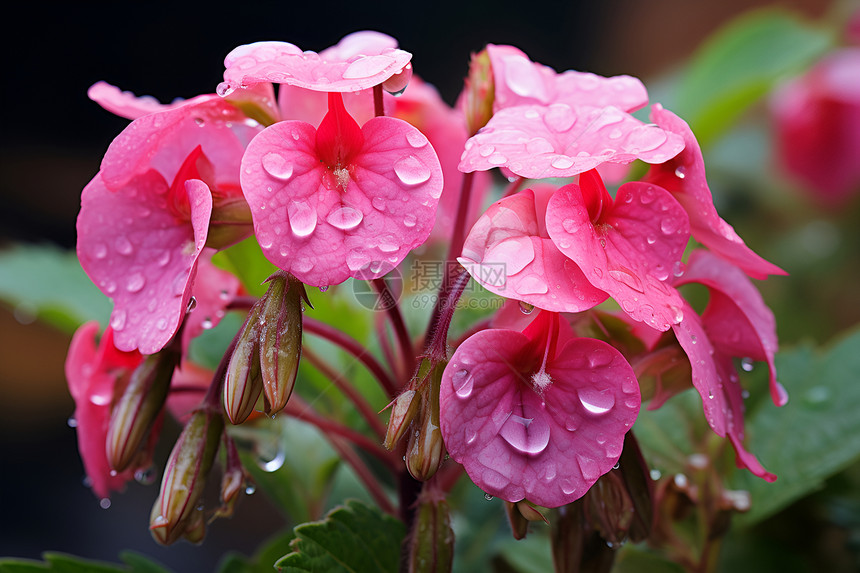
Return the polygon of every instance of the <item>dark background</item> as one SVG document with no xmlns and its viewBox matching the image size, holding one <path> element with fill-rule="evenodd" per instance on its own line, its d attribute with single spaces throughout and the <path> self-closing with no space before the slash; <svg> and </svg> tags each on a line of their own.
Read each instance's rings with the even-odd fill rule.
<svg viewBox="0 0 860 573">
<path fill-rule="evenodd" d="M 6 11 L 0 41 L 3 56 L 0 97 L 0 248 L 14 242 L 49 242 L 72 249 L 81 189 L 98 170 L 100 159 L 111 140 L 128 124 L 86 99 L 87 88 L 100 79 L 140 95 L 153 95 L 163 102 L 213 92 L 221 77 L 224 56 L 237 45 L 262 40 L 284 40 L 316 52 L 338 41 L 346 33 L 370 28 L 396 36 L 402 48 L 412 53 L 415 73 L 438 87 L 444 99 L 453 104 L 468 68 L 468 56 L 489 42 L 515 44 L 532 58 L 560 70 L 574 68 L 609 75 L 626 73 L 647 79 L 687 58 L 705 35 L 734 15 L 761 1 L 620 0 L 577 2 L 493 1 L 489 2 L 417 2 L 340 4 L 331 2 L 239 2 L 173 6 L 145 3 L 16 3 L 16 11 Z M 120 550 L 135 548 L 180 571 L 210 571 L 229 547 L 247 553 L 284 521 L 257 495 L 244 501 L 232 523 L 216 521 L 201 548 L 182 543 L 163 550 L 151 540 L 146 527 L 156 488 L 133 484 L 125 495 L 114 495 L 112 508 L 101 511 L 95 498 L 81 483 L 83 475 L 73 431 L 65 425 L 74 408 L 65 386 L 62 365 L 70 336 L 37 323 L 20 324 L 10 310 L 0 305 L 0 556 L 37 557 L 47 549 L 115 561 Z M 780 1 L 814 16 L 823 13 L 829 3 L 819 0 Z"/>
</svg>

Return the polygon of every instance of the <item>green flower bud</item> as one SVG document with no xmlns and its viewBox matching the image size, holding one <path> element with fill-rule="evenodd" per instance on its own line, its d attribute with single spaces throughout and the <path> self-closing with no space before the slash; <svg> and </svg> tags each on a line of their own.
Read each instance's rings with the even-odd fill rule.
<svg viewBox="0 0 860 573">
<path fill-rule="evenodd" d="M 427 378 L 428 383 L 422 385 L 420 390 L 421 398 L 420 412 L 412 424 L 406 451 L 406 466 L 411 475 L 419 481 L 426 481 L 434 475 L 442 463 L 444 455 L 444 445 L 440 428 L 440 416 L 439 395 L 442 374 L 447 363 L 443 361 L 435 365 Z"/>
<path fill-rule="evenodd" d="M 433 496 L 422 496 L 419 500 L 409 541 L 410 545 L 408 572 L 413 573 L 450 572 L 452 567 L 454 550 L 454 534 L 451 526 L 448 506 L 443 499 L 426 499 Z"/>
<path fill-rule="evenodd" d="M 480 129 L 485 126 L 493 115 L 494 93 L 494 80 L 491 63 L 486 49 L 477 54 L 473 54 L 470 63 L 469 74 L 465 81 L 465 86 L 461 98 L 469 136 L 474 135 Z"/>
<path fill-rule="evenodd" d="M 259 356 L 259 336 L 260 332 L 259 321 L 262 305 L 258 303 L 251 310 L 242 328 L 238 341 L 228 364 L 225 379 L 223 394 L 224 408 L 231 423 L 240 424 L 246 420 L 253 411 L 256 403 L 263 389 L 263 384 Z"/>
<path fill-rule="evenodd" d="M 416 397 L 416 390 L 406 390 L 399 395 L 392 403 L 392 408 L 386 435 L 383 444 L 386 449 L 392 450 L 397 443 L 409 428 L 418 413 L 421 402 L 420 396 Z"/>
<path fill-rule="evenodd" d="M 307 299 L 303 284 L 287 273 L 276 273 L 270 280 L 270 287 L 265 296 L 259 320 L 260 326 L 260 360 L 263 388 L 266 399 L 266 413 L 271 416 L 284 408 L 293 390 L 301 356 L 302 344 L 302 301 Z"/>
</svg>

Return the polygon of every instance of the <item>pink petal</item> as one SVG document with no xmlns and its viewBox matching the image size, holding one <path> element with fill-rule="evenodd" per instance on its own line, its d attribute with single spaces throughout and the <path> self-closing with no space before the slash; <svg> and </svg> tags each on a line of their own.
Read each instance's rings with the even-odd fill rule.
<svg viewBox="0 0 860 573">
<path fill-rule="evenodd" d="M 211 182 L 217 186 L 235 184 L 239 178 L 239 166 L 244 149 L 240 140 L 231 128 L 232 122 L 240 124 L 246 120 L 245 116 L 236 108 L 217 96 L 211 95 L 194 98 L 177 107 L 146 115 L 132 122 L 110 145 L 102 161 L 101 171 L 104 184 L 113 191 L 125 185 L 134 177 L 154 168 L 168 181 L 172 180 L 190 152 L 199 145 L 207 158 L 216 168 L 216 180 Z"/>
<path fill-rule="evenodd" d="M 668 192 L 655 186 L 633 181 L 620 187 L 615 202 L 593 225 L 580 185 L 573 184 L 560 188 L 549 201 L 546 219 L 548 233 L 559 250 L 580 267 L 593 285 L 613 297 L 630 317 L 661 331 L 680 321 L 682 300 L 677 292 L 667 281 L 674 267 L 678 266 L 689 238 L 689 226 L 686 214 Z"/>
<path fill-rule="evenodd" d="M 683 138 L 685 147 L 683 151 L 671 160 L 651 168 L 646 180 L 661 186 L 671 192 L 687 212 L 690 218 L 691 231 L 695 239 L 725 259 L 740 267 L 753 278 L 763 279 L 772 274 L 785 275 L 785 271 L 763 259 L 747 247 L 731 226 L 718 216 L 707 182 L 701 150 L 689 126 L 675 114 L 656 104 L 652 107 L 651 119 L 662 128 Z"/>
<path fill-rule="evenodd" d="M 283 84 L 279 88 L 278 97 L 281 119 L 286 120 L 297 120 L 309 123 L 317 128 L 328 111 L 328 96 L 326 92 L 313 91 L 289 85 Z M 348 112 L 361 126 L 375 116 L 373 93 L 371 89 L 354 92 L 347 92 L 342 94 L 344 104 Z M 383 97 L 386 104 L 386 116 L 395 107 L 388 97 Z"/>
<path fill-rule="evenodd" d="M 476 281 L 495 294 L 528 303 L 542 309 L 557 312 L 579 312 L 593 307 L 605 300 L 607 295 L 590 284 L 576 264 L 561 253 L 549 238 L 544 223 L 547 201 L 554 189 L 547 186 L 540 186 L 533 189 L 528 189 L 493 204 L 479 219 L 466 238 L 462 256 L 458 260 L 470 273 Z"/>
<path fill-rule="evenodd" d="M 365 143 L 348 168 L 341 168 L 336 175 L 320 162 L 315 149 L 315 131 L 310 124 L 292 121 L 280 122 L 266 129 L 249 144 L 243 163 L 242 186 L 251 209 L 257 238 L 266 257 L 278 267 L 290 272 L 305 283 L 315 286 L 337 284 L 352 276 L 371 278 L 382 276 L 400 263 L 411 250 L 425 241 L 433 225 L 438 200 L 442 190 L 441 168 L 432 146 L 426 144 L 426 138 L 412 126 L 398 119 L 379 117 L 368 121 L 361 129 Z"/>
<path fill-rule="evenodd" d="M 746 357 L 767 362 L 770 375 L 771 396 L 775 404 L 783 406 L 787 398 L 784 388 L 777 382 L 774 358 L 778 348 L 775 320 L 772 312 L 766 305 L 757 289 L 740 269 L 707 251 L 701 249 L 692 252 L 685 274 L 674 283 L 678 285 L 694 282 L 706 285 L 710 291 L 710 300 L 702 318 L 709 337 L 719 351 L 729 356 Z"/>
<path fill-rule="evenodd" d="M 112 475 L 105 451 L 105 443 L 115 383 L 123 373 L 128 373 L 139 364 L 142 358 L 139 353 L 122 353 L 113 346 L 113 337 L 110 329 L 106 330 L 99 343 L 95 342 L 100 326 L 95 322 L 90 322 L 81 326 L 72 338 L 65 365 L 66 378 L 76 406 L 74 415 L 79 451 L 92 489 L 99 498 L 109 497 L 111 491 L 124 489 L 126 482 L 132 478 L 132 471 Z"/>
<path fill-rule="evenodd" d="M 81 210 L 77 223 L 78 239 L 77 252 L 82 266 L 93 281 L 114 303 L 110 324 L 115 333 L 115 343 L 118 348 L 128 351 L 136 349 L 145 354 L 157 352 L 173 337 L 186 310 L 197 259 L 206 241 L 212 204 L 209 188 L 199 180 L 189 180 L 186 185 L 191 208 L 191 222 L 185 223 L 179 221 L 167 202 L 168 185 L 161 175 L 152 170 L 134 178 L 118 191 L 109 191 L 98 174 L 83 191 Z"/>
<path fill-rule="evenodd" d="M 615 107 L 571 106 L 559 102 L 549 106 L 521 106 L 503 109 L 496 113 L 482 130 L 467 142 L 459 167 L 464 172 L 481 171 L 503 166 L 518 175 L 533 179 L 552 177 L 569 177 L 594 168 L 604 163 L 629 163 L 637 159 L 650 163 L 665 162 L 683 149 L 683 139 L 654 125 L 646 125 L 627 113 Z"/>
<path fill-rule="evenodd" d="M 472 480 L 487 493 L 509 501 L 528 500 L 545 507 L 556 507 L 580 498 L 599 477 L 611 469 L 620 455 L 625 434 L 635 420 L 640 406 L 638 387 L 631 368 L 617 351 L 605 343 L 590 339 L 571 339 L 547 362 L 540 393 L 532 379 L 535 360 L 540 363 L 530 339 L 521 332 L 494 329 L 479 332 L 463 343 L 454 354 L 443 376 L 440 398 L 442 434 L 451 457 L 463 465 Z"/>
<path fill-rule="evenodd" d="M 224 81 L 218 88 L 219 95 L 227 95 L 237 88 L 249 87 L 262 82 L 286 84 L 317 91 L 332 92 L 349 92 L 375 87 L 399 72 L 411 61 L 411 54 L 397 48 L 394 40 L 382 34 L 369 32 L 353 34 L 342 39 L 339 44 L 320 53 L 302 50 L 291 43 L 270 41 L 253 43 L 237 47 L 229 53 L 225 59 Z"/>
<path fill-rule="evenodd" d="M 631 113 L 647 104 L 648 98 L 645 88 L 638 79 L 628 76 L 619 76 L 607 78 L 593 74 L 569 70 L 558 74 L 549 67 L 530 61 L 523 52 L 512 46 L 488 44 L 487 49 L 493 70 L 495 98 L 494 111 L 520 105 L 562 103 L 570 105 L 614 106 Z"/>
<path fill-rule="evenodd" d="M 193 410 L 200 406 L 206 392 L 211 384 L 214 372 L 188 361 L 184 361 L 175 371 L 171 380 L 171 391 L 167 399 L 167 407 L 172 416 L 183 425 Z"/>
<path fill-rule="evenodd" d="M 87 93 L 88 97 L 106 110 L 118 116 L 133 120 L 150 113 L 164 111 L 182 104 L 183 102 L 171 104 L 163 104 L 151 96 L 135 96 L 132 92 L 122 91 L 117 87 L 100 80 L 91 86 Z"/>
</svg>

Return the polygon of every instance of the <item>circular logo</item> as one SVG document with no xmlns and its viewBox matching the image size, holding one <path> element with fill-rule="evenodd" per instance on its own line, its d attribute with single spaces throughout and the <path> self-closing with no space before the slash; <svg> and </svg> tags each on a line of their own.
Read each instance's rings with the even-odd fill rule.
<svg viewBox="0 0 860 573">
<path fill-rule="evenodd" d="M 358 303 L 369 310 L 383 312 L 389 310 L 398 303 L 403 292 L 403 275 L 397 267 L 392 268 L 385 276 L 375 280 L 384 282 L 386 289 L 381 293 L 373 283 L 373 274 L 369 270 L 373 265 L 372 263 L 357 273 L 352 283 L 353 294 Z"/>
</svg>

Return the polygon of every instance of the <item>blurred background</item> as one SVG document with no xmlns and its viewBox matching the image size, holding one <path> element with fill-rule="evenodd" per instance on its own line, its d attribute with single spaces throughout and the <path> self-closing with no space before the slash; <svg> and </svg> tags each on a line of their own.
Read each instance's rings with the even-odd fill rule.
<svg viewBox="0 0 860 573">
<path fill-rule="evenodd" d="M 351 3 L 243 2 L 211 6 L 89 3 L 19 3 L 15 16 L 7 15 L 1 39 L 4 57 L 0 143 L 0 249 L 16 244 L 50 244 L 73 250 L 81 189 L 95 174 L 107 145 L 128 124 L 86 99 L 87 88 L 98 80 L 165 102 L 211 92 L 221 79 L 223 57 L 237 45 L 262 40 L 285 40 L 315 52 L 335 43 L 346 33 L 371 28 L 394 36 L 413 57 L 414 72 L 437 87 L 447 103 L 454 103 L 467 71 L 469 55 L 489 42 L 515 44 L 529 56 L 560 71 L 571 68 L 606 75 L 631 74 L 657 89 L 720 26 L 750 8 L 777 4 L 814 20 L 847 13 L 843 5 L 823 0 L 764 2 L 757 0 L 608 0 L 600 2 L 521 2 L 498 0 L 472 2 L 396 3 Z M 153 543 L 145 526 L 156 488 L 134 484 L 105 511 L 82 482 L 83 474 L 73 430 L 66 423 L 74 408 L 64 381 L 63 364 L 71 333 L 40 323 L 26 307 L 0 304 L 0 547 L 0 555 L 35 558 L 47 549 L 114 561 L 120 550 L 135 549 L 179 570 L 211 571 L 229 548 L 248 553 L 285 521 L 260 495 L 243 501 L 232 521 L 215 523 L 201 548 L 182 543 L 166 549 Z M 737 188 L 716 197 L 721 212 L 755 250 L 795 275 L 793 256 L 812 257 L 833 252 L 842 225 L 857 215 L 856 201 L 838 212 L 827 211 L 788 188 L 784 198 L 772 194 L 752 200 Z M 859 320 L 856 260 L 845 281 L 825 281 L 817 292 L 815 281 L 787 282 L 820 272 L 820 267 L 806 268 L 794 279 L 773 279 L 761 286 L 766 300 L 786 301 L 787 308 L 776 307 L 782 345 L 811 339 L 820 345 Z M 822 549 L 816 527 L 833 543 L 840 568 L 857 556 L 859 523 L 840 523 L 820 514 L 820 507 L 803 501 L 793 510 L 806 536 L 771 525 L 774 543 L 806 542 L 811 560 Z M 774 210 L 765 221 L 744 211 L 753 202 L 791 205 L 792 211 Z M 767 233 L 778 232 L 801 219 L 803 236 L 768 242 Z M 823 298 L 838 312 L 820 313 Z"/>
</svg>

